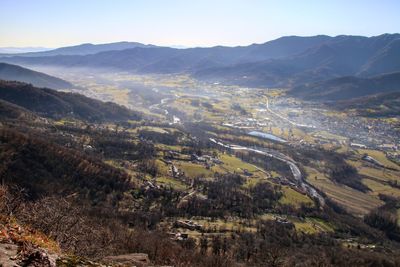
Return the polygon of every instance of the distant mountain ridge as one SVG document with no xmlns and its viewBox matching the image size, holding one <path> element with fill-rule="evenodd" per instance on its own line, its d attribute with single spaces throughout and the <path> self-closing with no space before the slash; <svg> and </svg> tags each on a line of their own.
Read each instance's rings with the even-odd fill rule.
<svg viewBox="0 0 400 267">
<path fill-rule="evenodd" d="M 25 68 L 15 65 L 0 62 L 0 79 L 4 80 L 17 81 L 29 83 L 33 84 L 35 86 L 41 87 L 45 87 L 59 89 L 65 89 L 73 87 L 73 85 L 66 81 L 59 78 Z"/>
<path fill-rule="evenodd" d="M 144 48 L 153 47 L 157 47 L 153 45 L 148 45 L 137 42 L 114 42 L 116 43 L 99 44 L 95 44 L 87 43 L 74 46 L 68 46 L 50 50 L 34 52 L 30 52 L 17 54 L 10 54 L 6 56 L 21 56 L 36 57 L 47 56 L 68 55 L 82 55 L 95 54 L 101 52 L 107 51 L 122 50 L 134 48 L 139 47 Z"/>
<path fill-rule="evenodd" d="M 34 52 L 40 52 L 44 51 L 51 50 L 51 48 L 39 47 L 0 47 L 0 55 L 3 54 L 16 54 Z"/>
</svg>

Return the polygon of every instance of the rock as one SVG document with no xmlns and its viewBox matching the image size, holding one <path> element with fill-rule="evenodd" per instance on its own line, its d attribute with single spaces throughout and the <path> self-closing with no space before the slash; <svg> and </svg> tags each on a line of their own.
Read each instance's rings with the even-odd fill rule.
<svg viewBox="0 0 400 267">
<path fill-rule="evenodd" d="M 56 265 L 57 255 L 52 255 L 43 249 L 39 248 L 32 248 L 27 251 L 23 253 L 20 254 L 20 263 L 22 266 L 37 267 L 56 267 Z"/>
<path fill-rule="evenodd" d="M 114 266 L 130 266 L 145 267 L 150 265 L 150 261 L 148 255 L 143 253 L 131 253 L 133 254 L 129 254 L 114 256 L 108 256 L 104 258 L 103 258 L 102 262 L 106 263 L 107 264 L 111 264 Z"/>
<path fill-rule="evenodd" d="M 104 265 L 98 262 L 93 261 L 84 259 L 82 258 L 77 258 L 76 256 L 70 255 L 64 255 L 57 259 L 57 267 L 72 267 L 70 266 L 79 267 L 111 267 L 108 265 Z"/>
<path fill-rule="evenodd" d="M 0 244 L 0 266 L 5 267 L 12 267 L 17 266 L 16 262 L 17 262 L 18 247 L 17 245 L 9 244 Z"/>
</svg>

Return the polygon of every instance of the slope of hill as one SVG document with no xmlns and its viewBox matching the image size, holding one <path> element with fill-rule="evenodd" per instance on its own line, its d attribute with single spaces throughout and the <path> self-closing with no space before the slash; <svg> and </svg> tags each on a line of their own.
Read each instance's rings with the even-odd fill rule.
<svg viewBox="0 0 400 267">
<path fill-rule="evenodd" d="M 387 45 L 365 64 L 360 71 L 359 74 L 363 76 L 374 75 L 385 72 L 392 72 L 400 70 L 400 61 L 398 60 L 400 57 L 400 38 L 388 42 L 390 43 Z"/>
<path fill-rule="evenodd" d="M 54 118 L 73 117 L 90 121 L 107 121 L 111 120 L 120 121 L 125 121 L 130 119 L 137 120 L 140 116 L 136 113 L 124 107 L 111 102 L 104 102 L 92 99 L 79 94 L 60 92 L 51 89 L 43 88 L 36 88 L 29 84 L 16 82 L 0 81 L 0 99 L 4 100 L 22 107 L 43 116 Z"/>
<path fill-rule="evenodd" d="M 386 74 L 368 78 L 361 78 L 350 76 L 332 79 L 325 81 L 306 84 L 293 88 L 289 93 L 290 95 L 310 100 L 315 100 L 334 101 L 354 98 L 382 93 L 395 92 L 400 92 L 400 72 L 396 72 L 394 73 Z"/>
<path fill-rule="evenodd" d="M 72 84 L 66 81 L 59 78 L 55 77 L 39 72 L 18 66 L 5 63 L 0 63 L 0 79 L 5 80 L 17 81 L 29 83 L 33 84 L 34 86 L 43 87 L 55 88 L 60 89 L 71 88 Z"/>
<path fill-rule="evenodd" d="M 335 109 L 342 110 L 351 110 L 356 111 L 357 115 L 369 117 L 383 117 L 400 116 L 400 92 L 395 92 L 393 93 L 386 93 L 369 96 L 348 100 L 339 101 L 334 103 L 331 103 L 330 106 Z"/>
<path fill-rule="evenodd" d="M 37 115 L 31 112 L 30 111 L 19 106 L 6 101 L 0 99 L 0 119 L 8 119 L 29 120 L 34 120 L 40 117 L 37 116 Z"/>
<path fill-rule="evenodd" d="M 90 195 L 91 201 L 104 201 L 107 194 L 113 191 L 119 192 L 123 192 L 128 189 L 130 184 L 128 175 L 124 172 L 110 166 L 97 159 L 91 158 L 87 156 L 83 153 L 72 149 L 68 149 L 57 144 L 9 129 L 5 128 L 0 130 L 0 140 L 3 145 L 0 148 L 0 157 L 1 167 L 0 176 L 2 180 L 9 184 L 14 184 L 27 189 L 31 198 L 35 198 L 46 195 L 66 195 L 77 192 L 83 197 Z M 109 187 L 108 190 L 104 190 L 104 186 Z"/>
</svg>

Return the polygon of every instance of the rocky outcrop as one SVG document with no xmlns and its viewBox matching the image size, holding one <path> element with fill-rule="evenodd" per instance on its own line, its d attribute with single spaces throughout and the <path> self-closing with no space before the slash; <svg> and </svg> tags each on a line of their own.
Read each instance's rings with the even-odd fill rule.
<svg viewBox="0 0 400 267">
<path fill-rule="evenodd" d="M 0 244 L 0 266 L 5 267 L 10 267 L 15 266 L 18 252 L 18 246 L 13 244 Z"/>
<path fill-rule="evenodd" d="M 129 254 L 114 256 L 108 256 L 104 258 L 103 258 L 102 262 L 113 266 L 130 266 L 145 267 L 150 266 L 150 261 L 148 255 L 143 253 L 131 253 L 133 254 Z"/>
<path fill-rule="evenodd" d="M 5 267 L 25 266 L 30 267 L 56 267 L 56 262 L 59 256 L 55 254 L 51 254 L 47 251 L 41 248 L 32 246 L 26 247 L 24 245 L 20 246 L 14 244 L 0 243 L 0 266 Z"/>
</svg>

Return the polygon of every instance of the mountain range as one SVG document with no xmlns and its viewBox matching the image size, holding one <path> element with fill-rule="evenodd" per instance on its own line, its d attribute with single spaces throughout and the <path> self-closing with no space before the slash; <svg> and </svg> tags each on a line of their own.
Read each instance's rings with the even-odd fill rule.
<svg viewBox="0 0 400 267">
<path fill-rule="evenodd" d="M 47 49 L 44 51 L 38 51 L 22 53 L 16 54 L 19 56 L 25 56 L 32 57 L 64 55 L 82 55 L 93 54 L 106 51 L 121 50 L 134 48 L 139 47 L 145 48 L 148 47 L 156 47 L 152 45 L 148 45 L 136 42 L 114 42 L 116 43 L 100 44 L 94 44 L 88 43 L 72 46 L 63 47 L 55 49 Z M 3 56 L 16 56 L 15 52 L 11 54 L 3 54 Z M 6 48 L 3 53 L 7 51 Z"/>
<path fill-rule="evenodd" d="M 51 50 L 50 48 L 40 47 L 0 47 L 0 54 L 18 54 L 32 52 L 39 52 L 44 51 Z"/>
<path fill-rule="evenodd" d="M 125 42 L 101 45 L 93 45 L 87 44 L 71 47 L 61 48 L 50 51 L 22 54 L 15 56 L 1 57 L 0 61 L 24 65 L 38 65 L 72 67 L 85 67 L 98 68 L 149 74 L 189 74 L 200 80 L 245 86 L 261 87 L 296 88 L 302 85 L 350 76 L 361 78 L 368 78 L 379 75 L 400 71 L 400 34 L 384 34 L 378 36 L 370 37 L 341 35 L 334 37 L 322 35 L 308 37 L 290 36 L 284 37 L 261 44 L 253 44 L 248 46 L 228 47 L 220 46 L 205 48 L 195 48 L 179 49 Z M 363 95 L 362 91 L 354 95 Z"/>
<path fill-rule="evenodd" d="M 89 52 L 80 48 L 88 46 L 86 44 L 73 47 L 60 48 L 55 50 L 42 52 L 14 55 L 10 57 L 3 57 L 0 61 L 24 64 L 57 65 L 62 66 L 105 67 L 115 68 L 121 70 L 128 70 L 146 73 L 167 73 L 194 72 L 204 68 L 232 65 L 247 62 L 253 62 L 291 56 L 299 53 L 331 38 L 327 36 L 301 37 L 291 36 L 293 37 L 284 37 L 262 44 L 254 44 L 249 46 L 235 47 L 227 47 L 219 46 L 208 48 L 196 48 L 178 49 L 174 48 L 150 46 L 134 43 L 134 47 L 127 49 L 120 49 L 122 43 L 114 43 L 106 45 L 88 45 L 92 48 Z M 67 49 L 68 53 L 63 53 L 59 51 L 66 51 Z"/>
</svg>

